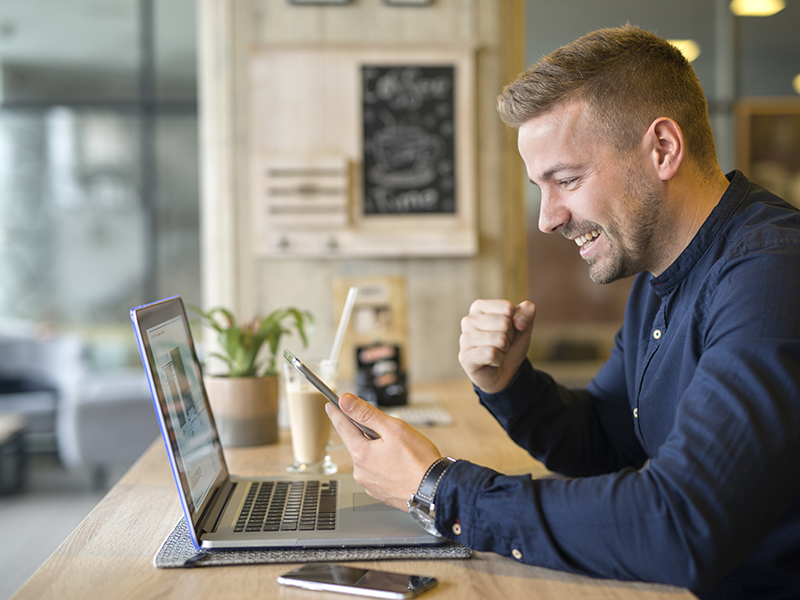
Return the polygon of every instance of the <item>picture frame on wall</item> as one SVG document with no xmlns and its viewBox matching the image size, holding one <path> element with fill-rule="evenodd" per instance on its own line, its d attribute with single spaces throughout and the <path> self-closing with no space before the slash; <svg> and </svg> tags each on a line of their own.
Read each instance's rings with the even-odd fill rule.
<svg viewBox="0 0 800 600">
<path fill-rule="evenodd" d="M 800 209 L 800 98 L 747 98 L 739 101 L 735 107 L 736 129 L 736 167 L 755 183 L 763 186 Z"/>
<path fill-rule="evenodd" d="M 288 3 L 292 5 L 345 5 L 350 4 L 351 0 L 288 0 Z"/>
<path fill-rule="evenodd" d="M 384 0 L 384 3 L 391 6 L 427 6 L 431 4 L 433 0 Z"/>
<path fill-rule="evenodd" d="M 363 194 L 362 211 L 363 215 L 453 214 L 457 212 L 457 178 L 455 152 L 458 132 L 455 121 L 455 69 L 453 65 L 371 64 L 362 66 L 363 138 Z"/>
</svg>

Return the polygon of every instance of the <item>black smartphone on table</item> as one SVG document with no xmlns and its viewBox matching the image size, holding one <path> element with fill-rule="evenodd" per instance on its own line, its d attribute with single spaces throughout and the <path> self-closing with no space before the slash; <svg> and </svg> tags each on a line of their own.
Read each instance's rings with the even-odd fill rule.
<svg viewBox="0 0 800 600">
<path fill-rule="evenodd" d="M 436 578 L 365 569 L 328 563 L 310 563 L 277 577 L 280 584 L 318 591 L 328 591 L 393 600 L 412 598 L 438 584 Z"/>
</svg>

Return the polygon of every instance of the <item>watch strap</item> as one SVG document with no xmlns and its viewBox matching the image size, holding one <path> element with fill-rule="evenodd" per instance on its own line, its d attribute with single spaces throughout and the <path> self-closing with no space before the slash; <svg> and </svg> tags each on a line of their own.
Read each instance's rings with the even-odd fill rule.
<svg viewBox="0 0 800 600">
<path fill-rule="evenodd" d="M 438 459 L 430 466 L 425 474 L 415 495 L 417 500 L 429 505 L 433 503 L 436 491 L 440 481 L 446 469 L 454 463 L 454 459 L 447 457 L 443 457 Z"/>
</svg>

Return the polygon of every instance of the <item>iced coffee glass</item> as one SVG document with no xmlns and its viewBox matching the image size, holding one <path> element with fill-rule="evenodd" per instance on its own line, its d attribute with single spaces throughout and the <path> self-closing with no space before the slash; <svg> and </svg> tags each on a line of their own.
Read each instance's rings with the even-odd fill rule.
<svg viewBox="0 0 800 600">
<path fill-rule="evenodd" d="M 289 472 L 302 473 L 331 474 L 337 472 L 337 466 L 331 462 L 328 454 L 331 429 L 331 423 L 324 408 L 328 400 L 307 381 L 289 362 L 282 364 L 284 377 L 287 403 L 289 412 L 291 436 L 294 462 L 286 468 Z M 338 362 L 327 360 L 305 362 L 307 366 L 335 392 L 338 373 Z"/>
</svg>

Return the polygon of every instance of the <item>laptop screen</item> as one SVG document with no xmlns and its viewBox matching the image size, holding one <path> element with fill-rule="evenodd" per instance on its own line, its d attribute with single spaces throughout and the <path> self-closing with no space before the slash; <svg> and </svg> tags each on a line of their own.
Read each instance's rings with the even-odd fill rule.
<svg viewBox="0 0 800 600">
<path fill-rule="evenodd" d="M 176 298 L 135 310 L 134 322 L 138 321 L 140 340 L 147 358 L 151 378 L 163 418 L 162 423 L 171 445 L 175 473 L 184 492 L 188 509 L 196 518 L 205 505 L 210 493 L 227 475 L 221 448 L 204 393 L 201 374 L 180 299 Z"/>
</svg>

